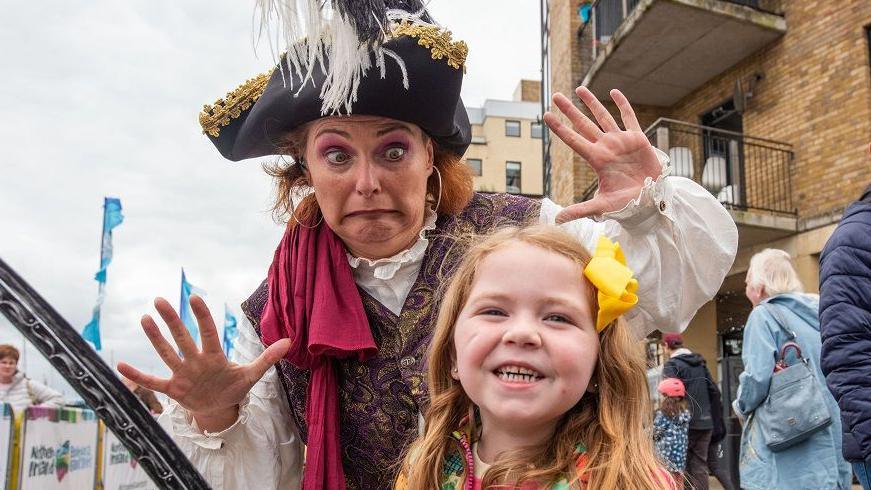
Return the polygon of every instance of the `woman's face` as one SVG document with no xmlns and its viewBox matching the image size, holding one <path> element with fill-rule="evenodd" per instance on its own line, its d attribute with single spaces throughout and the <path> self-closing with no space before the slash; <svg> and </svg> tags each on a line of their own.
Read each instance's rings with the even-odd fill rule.
<svg viewBox="0 0 871 490">
<path fill-rule="evenodd" d="M 9 357 L 5 357 L 0 360 L 0 381 L 10 381 L 14 375 L 17 371 L 17 361 L 13 358 Z"/>
<path fill-rule="evenodd" d="M 354 255 L 374 259 L 392 256 L 413 244 L 423 224 L 428 179 L 433 171 L 433 146 L 420 128 L 412 124 L 385 118 L 369 116 L 326 117 L 314 122 L 309 129 L 306 144 L 305 160 L 309 179 L 326 222 Z"/>
</svg>

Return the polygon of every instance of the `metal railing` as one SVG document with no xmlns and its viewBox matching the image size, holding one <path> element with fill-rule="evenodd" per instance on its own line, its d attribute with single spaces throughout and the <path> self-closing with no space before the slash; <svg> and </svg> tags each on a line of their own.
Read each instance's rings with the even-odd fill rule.
<svg viewBox="0 0 871 490">
<path fill-rule="evenodd" d="M 670 155 L 671 175 L 690 178 L 712 193 L 726 208 L 795 216 L 797 212 L 792 197 L 793 150 L 791 145 L 781 142 L 684 122 L 661 117 L 644 132 L 653 145 Z M 594 179 L 580 197 L 580 201 L 586 201 L 593 197 L 598 187 L 598 181 Z"/>
<path fill-rule="evenodd" d="M 763 211 L 794 216 L 797 212 L 792 197 L 793 150 L 791 145 L 781 142 L 665 118 L 660 118 L 644 132 L 653 145 L 669 154 L 672 168 L 671 174 L 692 179 L 712 193 L 725 206 L 737 209 Z"/>
<path fill-rule="evenodd" d="M 600 49 L 609 42 L 611 38 L 626 18 L 642 0 L 595 0 L 590 7 L 584 8 L 578 13 L 582 16 L 583 23 L 580 33 L 580 37 L 589 24 L 593 30 L 593 41 L 592 45 L 593 59 L 597 57 Z M 736 4 L 768 12 L 760 7 L 760 0 L 717 0 L 725 2 Z"/>
</svg>

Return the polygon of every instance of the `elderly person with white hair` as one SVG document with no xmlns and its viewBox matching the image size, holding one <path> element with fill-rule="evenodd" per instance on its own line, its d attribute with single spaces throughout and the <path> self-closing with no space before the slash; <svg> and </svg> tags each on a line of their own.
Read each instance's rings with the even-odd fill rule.
<svg viewBox="0 0 871 490">
<path fill-rule="evenodd" d="M 841 455 L 842 437 L 838 406 L 826 387 L 820 364 L 821 341 L 818 314 L 819 296 L 805 293 L 787 252 L 776 249 L 766 249 L 752 256 L 746 279 L 746 294 L 753 306 L 744 330 L 742 359 L 744 366 L 733 409 L 745 422 L 742 433 L 740 465 L 740 480 L 742 489 L 851 489 L 852 470 Z M 769 389 L 782 346 L 789 341 L 797 343 L 817 381 L 832 420 L 831 425 L 815 432 L 805 440 L 785 449 L 774 451 L 767 445 L 763 435 L 762 421 L 754 417 L 754 412 L 768 399 Z M 795 362 L 791 353 L 787 360 Z"/>
</svg>

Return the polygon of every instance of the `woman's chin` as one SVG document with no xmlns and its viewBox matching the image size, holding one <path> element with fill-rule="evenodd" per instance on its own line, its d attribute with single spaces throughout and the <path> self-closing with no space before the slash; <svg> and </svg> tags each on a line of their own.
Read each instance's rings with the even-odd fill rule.
<svg viewBox="0 0 871 490">
<path fill-rule="evenodd" d="M 350 250 L 356 255 L 372 259 L 389 257 L 403 251 L 412 244 L 408 243 L 415 234 L 408 233 L 408 229 L 403 227 L 397 223 L 383 222 L 379 220 L 360 224 L 349 230 L 348 236 L 344 237 L 342 233 L 337 233 L 343 240 Z"/>
</svg>

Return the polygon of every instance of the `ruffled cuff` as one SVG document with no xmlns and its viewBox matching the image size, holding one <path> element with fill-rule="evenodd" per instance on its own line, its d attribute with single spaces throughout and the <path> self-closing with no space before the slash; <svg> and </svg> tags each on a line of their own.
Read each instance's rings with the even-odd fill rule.
<svg viewBox="0 0 871 490">
<path fill-rule="evenodd" d="M 620 210 L 604 213 L 599 216 L 592 216 L 595 221 L 615 220 L 628 229 L 642 229 L 644 224 L 659 214 L 665 215 L 669 220 L 674 221 L 672 206 L 673 202 L 674 188 L 666 177 L 670 174 L 671 169 L 668 155 L 658 149 L 654 148 L 657 156 L 662 166 L 662 172 L 655 180 L 648 176 L 637 197 L 631 200 Z"/>
<path fill-rule="evenodd" d="M 219 432 L 212 432 L 201 430 L 190 412 L 173 400 L 168 408 L 173 434 L 179 438 L 186 439 L 192 444 L 198 447 L 209 450 L 218 450 L 224 447 L 225 439 L 241 425 L 245 425 L 250 415 L 250 395 L 246 395 L 239 405 L 239 416 L 231 426 Z"/>
</svg>

